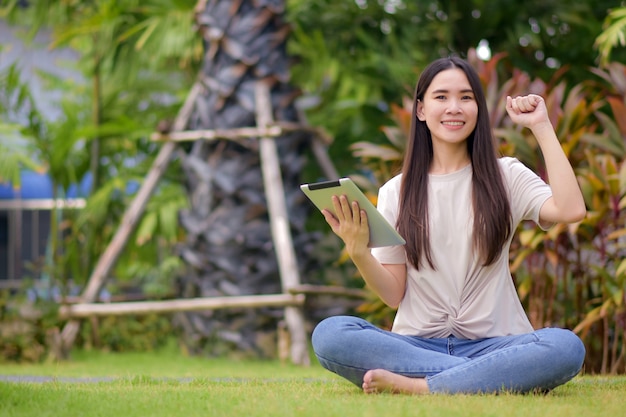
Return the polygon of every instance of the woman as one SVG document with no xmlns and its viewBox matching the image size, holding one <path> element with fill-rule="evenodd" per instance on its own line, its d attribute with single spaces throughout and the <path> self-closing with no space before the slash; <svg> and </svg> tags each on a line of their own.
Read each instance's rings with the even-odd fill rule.
<svg viewBox="0 0 626 417">
<path fill-rule="evenodd" d="M 322 212 L 331 228 L 344 242 L 348 253 L 369 287 L 389 306 L 398 308 L 391 332 L 382 330 L 357 317 L 331 317 L 321 322 L 311 336 L 315 353 L 323 366 L 353 382 L 367 393 L 386 391 L 411 394 L 547 391 L 570 380 L 580 371 L 586 350 L 579 338 L 568 330 L 551 328 L 534 331 L 521 305 L 509 271 L 509 247 L 516 227 L 522 220 L 533 220 L 544 229 L 556 222 L 577 222 L 585 216 L 585 204 L 574 174 L 551 125 L 543 99 L 536 95 L 506 99 L 506 109 L 512 121 L 531 130 L 540 146 L 548 172 L 549 186 L 515 158 L 497 158 L 485 98 L 477 74 L 466 61 L 455 57 L 436 60 L 424 70 L 416 86 L 411 133 L 401 174 L 388 181 L 379 191 L 378 208 L 407 241 L 406 245 L 371 249 L 367 247 L 369 231 L 365 212 L 342 196 L 333 196 L 336 216 L 327 211 Z"/>
</svg>

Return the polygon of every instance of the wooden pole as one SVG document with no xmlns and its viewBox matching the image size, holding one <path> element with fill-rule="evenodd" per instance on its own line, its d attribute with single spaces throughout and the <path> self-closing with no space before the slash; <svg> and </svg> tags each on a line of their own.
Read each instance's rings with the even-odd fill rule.
<svg viewBox="0 0 626 417">
<path fill-rule="evenodd" d="M 326 146 L 319 137 L 314 137 L 312 143 L 312 149 L 314 154 L 322 170 L 327 178 L 331 180 L 339 179 L 339 175 L 328 154 Z"/>
<path fill-rule="evenodd" d="M 270 125 L 263 127 L 245 127 L 226 129 L 211 129 L 184 131 L 174 131 L 165 133 L 157 132 L 151 134 L 151 140 L 156 141 L 174 141 L 178 142 L 202 140 L 213 140 L 224 139 L 236 141 L 240 139 L 256 137 L 278 137 L 290 132 L 308 132 L 314 134 L 315 138 L 321 142 L 328 144 L 331 142 L 327 135 L 321 128 L 311 127 L 296 123 L 286 122 L 275 122 Z"/>
<path fill-rule="evenodd" d="M 288 292 L 291 287 L 297 287 L 300 283 L 300 278 L 290 228 L 277 148 L 275 140 L 267 137 L 260 137 L 260 146 L 261 166 L 275 251 L 277 258 L 283 292 Z M 290 351 L 292 363 L 300 365 L 310 365 L 310 360 L 307 347 L 304 316 L 301 309 L 287 306 L 285 310 L 285 320 L 291 336 L 291 347 Z M 255 99 L 257 127 L 262 128 L 268 126 L 273 122 L 272 107 L 269 87 L 266 82 L 258 81 L 255 87 Z"/>
<path fill-rule="evenodd" d="M 293 294 L 314 295 L 325 295 L 346 298 L 364 299 L 368 297 L 369 293 L 367 290 L 352 288 L 348 288 L 336 286 L 327 286 L 305 284 L 297 286 L 289 288 L 289 293 Z"/>
<path fill-rule="evenodd" d="M 301 306 L 305 300 L 305 294 L 268 294 L 264 295 L 230 296 L 226 297 L 211 297 L 154 301 L 119 302 L 113 303 L 82 303 L 62 306 L 60 313 L 63 318 L 82 318 L 98 316 L 115 316 L 132 314 L 137 315 L 157 313 L 165 313 L 185 311 L 196 311 L 213 310 L 229 308 L 247 308 L 289 306 Z"/>
<path fill-rule="evenodd" d="M 87 303 L 95 300 L 108 275 L 115 264 L 129 237 L 142 215 L 148 200 L 168 165 L 172 154 L 177 146 L 175 142 L 167 142 L 160 150 L 152 166 L 135 197 L 122 218 L 121 224 L 104 252 L 99 259 L 89 279 L 86 287 L 82 295 L 82 301 Z M 180 110 L 174 123 L 173 130 L 180 130 L 184 129 L 192 111 L 194 102 L 201 89 L 201 85 L 197 82 L 191 90 L 183 106 Z M 72 346 L 79 329 L 80 321 L 72 320 L 65 325 L 61 334 L 62 351 L 67 352 Z"/>
</svg>

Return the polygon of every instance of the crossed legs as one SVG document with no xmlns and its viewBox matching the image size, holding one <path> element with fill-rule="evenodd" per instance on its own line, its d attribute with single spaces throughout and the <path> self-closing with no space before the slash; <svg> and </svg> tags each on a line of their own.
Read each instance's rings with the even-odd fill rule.
<svg viewBox="0 0 626 417">
<path fill-rule="evenodd" d="M 430 339 L 400 335 L 382 330 L 359 318 L 339 316 L 326 319 L 317 326 L 313 334 L 313 346 L 319 361 L 325 368 L 342 376 L 369 393 L 384 391 L 414 394 L 433 392 L 460 393 L 497 392 L 503 391 L 526 392 L 551 389 L 568 381 L 580 371 L 585 353 L 584 346 L 578 337 L 568 330 L 549 328 L 527 334 L 474 340 L 452 338 Z"/>
</svg>

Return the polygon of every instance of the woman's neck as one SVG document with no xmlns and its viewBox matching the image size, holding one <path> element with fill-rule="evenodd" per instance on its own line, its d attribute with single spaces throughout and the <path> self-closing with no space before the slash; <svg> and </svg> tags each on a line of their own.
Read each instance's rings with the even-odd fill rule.
<svg viewBox="0 0 626 417">
<path fill-rule="evenodd" d="M 471 160 L 466 148 L 464 146 L 462 150 L 458 148 L 454 151 L 450 149 L 440 150 L 439 151 L 435 150 L 429 171 L 429 174 L 442 175 L 452 173 L 460 170 L 470 164 Z"/>
</svg>

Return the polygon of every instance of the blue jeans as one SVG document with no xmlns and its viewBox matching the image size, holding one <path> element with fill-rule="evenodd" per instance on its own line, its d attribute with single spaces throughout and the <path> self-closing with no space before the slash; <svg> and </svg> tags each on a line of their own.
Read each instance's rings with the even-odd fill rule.
<svg viewBox="0 0 626 417">
<path fill-rule="evenodd" d="M 547 328 L 526 334 L 470 340 L 452 337 L 444 338 L 428 338 L 401 335 L 380 329 L 365 320 L 356 317 L 339 316 L 328 318 L 319 323 L 313 332 L 312 341 L 315 354 L 323 367 L 345 378 L 360 387 L 366 372 L 373 369 L 383 369 L 408 377 L 425 378 L 431 393 L 494 393 L 502 391 L 523 393 L 549 390 L 570 380 L 581 370 L 585 355 L 585 348 L 580 339 L 571 331 L 557 328 Z"/>
</svg>

